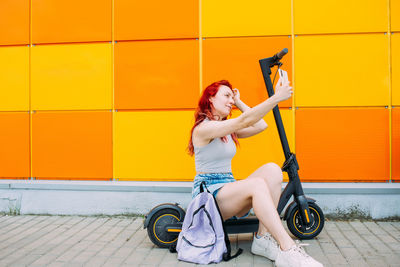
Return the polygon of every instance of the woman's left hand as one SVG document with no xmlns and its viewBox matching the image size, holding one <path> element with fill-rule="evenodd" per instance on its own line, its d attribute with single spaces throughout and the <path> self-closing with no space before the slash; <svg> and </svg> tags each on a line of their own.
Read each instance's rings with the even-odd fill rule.
<svg viewBox="0 0 400 267">
<path fill-rule="evenodd" d="M 234 96 L 235 105 L 237 105 L 237 104 L 240 100 L 240 93 L 238 89 L 236 87 L 234 90 L 233 88 Z"/>
</svg>

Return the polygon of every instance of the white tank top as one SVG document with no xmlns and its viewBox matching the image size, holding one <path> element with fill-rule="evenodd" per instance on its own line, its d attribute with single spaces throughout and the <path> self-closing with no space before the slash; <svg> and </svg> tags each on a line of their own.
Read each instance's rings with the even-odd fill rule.
<svg viewBox="0 0 400 267">
<path fill-rule="evenodd" d="M 204 146 L 200 147 L 194 146 L 195 164 L 196 172 L 215 173 L 226 172 L 232 172 L 231 165 L 231 161 L 236 152 L 236 146 L 230 134 L 227 137 L 228 142 L 226 143 L 222 141 L 219 137 L 214 139 L 208 144 Z"/>
</svg>

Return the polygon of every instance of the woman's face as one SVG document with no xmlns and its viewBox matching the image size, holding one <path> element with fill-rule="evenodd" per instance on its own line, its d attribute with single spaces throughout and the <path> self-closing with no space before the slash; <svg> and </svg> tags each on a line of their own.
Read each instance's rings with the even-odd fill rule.
<svg viewBox="0 0 400 267">
<path fill-rule="evenodd" d="M 212 111 L 213 115 L 218 115 L 221 119 L 228 116 L 234 104 L 234 95 L 231 89 L 225 85 L 221 85 L 216 95 L 215 96 L 210 98 L 210 100 L 212 104 Z"/>
</svg>

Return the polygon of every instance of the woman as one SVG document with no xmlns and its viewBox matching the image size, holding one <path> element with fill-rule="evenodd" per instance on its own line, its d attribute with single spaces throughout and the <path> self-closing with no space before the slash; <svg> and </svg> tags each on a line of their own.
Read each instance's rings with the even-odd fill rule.
<svg viewBox="0 0 400 267">
<path fill-rule="evenodd" d="M 258 231 L 253 240 L 251 251 L 254 254 L 263 256 L 275 262 L 276 266 L 323 266 L 310 257 L 300 246 L 293 241 L 285 230 L 277 211 L 277 207 L 281 192 L 282 172 L 279 166 L 273 163 L 269 163 L 262 166 L 244 180 L 235 181 L 231 171 L 231 160 L 235 154 L 238 143 L 238 138 L 245 138 L 258 134 L 268 127 L 262 118 L 279 103 L 291 97 L 292 91 L 288 81 L 279 79 L 274 95 L 251 109 L 241 101 L 239 91 L 233 88 L 228 81 L 223 80 L 212 84 L 205 89 L 199 101 L 198 107 L 195 113 L 195 123 L 192 129 L 188 149 L 190 154 L 195 155 L 196 175 L 194 182 L 192 197 L 196 196 L 199 192 L 200 182 L 205 181 L 208 189 L 215 196 L 224 220 L 236 216 L 240 217 L 248 214 L 249 210 L 253 209 L 260 222 Z M 226 119 L 230 113 L 234 104 L 242 113 L 238 118 Z"/>
</svg>

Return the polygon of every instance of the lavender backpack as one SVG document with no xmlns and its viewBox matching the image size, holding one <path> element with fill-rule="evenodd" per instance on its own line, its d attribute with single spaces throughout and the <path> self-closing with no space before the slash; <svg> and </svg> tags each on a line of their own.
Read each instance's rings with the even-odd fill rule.
<svg viewBox="0 0 400 267">
<path fill-rule="evenodd" d="M 190 203 L 187 209 L 181 231 L 178 238 L 176 249 L 178 253 L 178 259 L 183 261 L 201 264 L 217 263 L 222 260 L 227 261 L 238 256 L 242 253 L 242 249 L 239 249 L 235 255 L 231 257 L 231 248 L 229 239 L 223 224 L 223 221 L 216 201 L 213 195 L 208 190 L 204 191 L 205 184 L 203 181 L 200 187 L 200 192 Z"/>
</svg>

